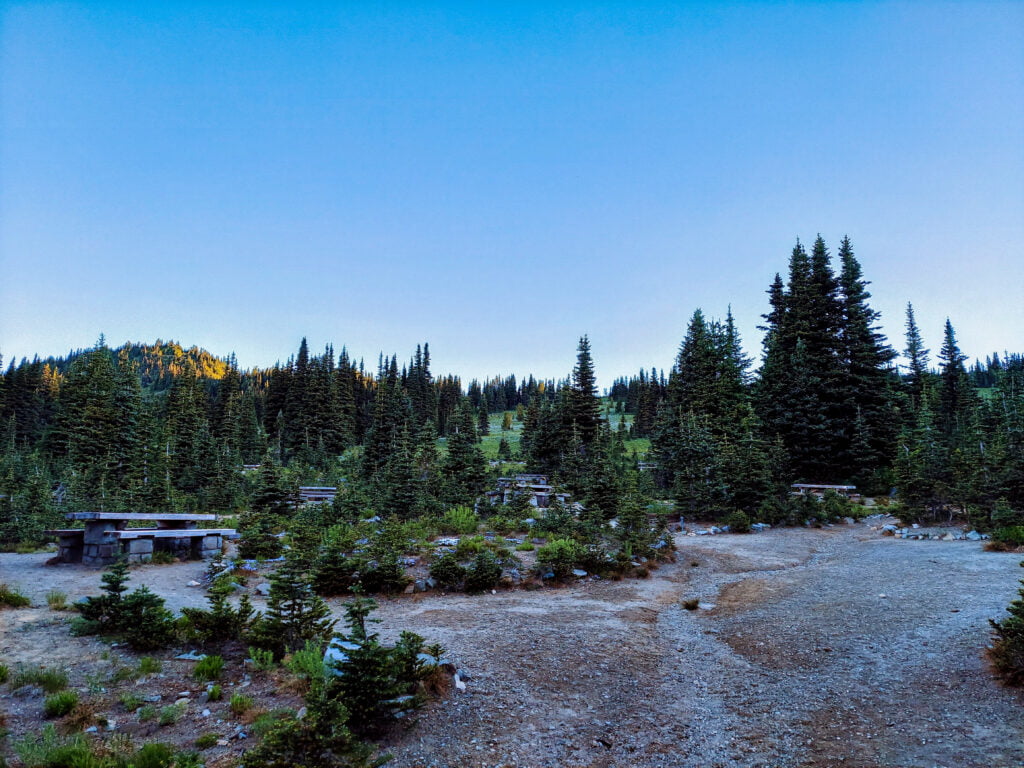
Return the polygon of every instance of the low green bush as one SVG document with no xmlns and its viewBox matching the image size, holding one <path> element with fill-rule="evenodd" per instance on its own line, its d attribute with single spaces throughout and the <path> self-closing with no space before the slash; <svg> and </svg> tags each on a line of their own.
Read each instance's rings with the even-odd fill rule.
<svg viewBox="0 0 1024 768">
<path fill-rule="evenodd" d="M 1001 544 L 1009 548 L 1014 548 L 1024 546 L 1024 525 L 1014 525 L 1000 528 L 992 532 L 991 536 L 992 540 Z"/>
<path fill-rule="evenodd" d="M 446 553 L 434 561 L 430 567 L 430 574 L 443 589 L 456 589 L 462 582 L 466 575 L 466 570 L 459 562 L 458 558 L 453 553 Z"/>
<path fill-rule="evenodd" d="M 268 649 L 263 649 L 255 647 L 249 647 L 249 656 L 256 671 L 263 672 L 270 671 L 276 667 L 276 664 L 273 651 Z"/>
<path fill-rule="evenodd" d="M 476 593 L 487 591 L 494 589 L 501 577 L 502 569 L 495 555 L 489 551 L 483 551 L 478 554 L 467 570 L 465 581 L 465 588 L 467 592 Z"/>
<path fill-rule="evenodd" d="M 209 687 L 207 694 L 208 701 L 221 701 L 223 693 L 222 688 L 219 684 L 215 684 Z"/>
<path fill-rule="evenodd" d="M 155 674 L 162 671 L 162 662 L 157 658 L 150 656 L 144 656 L 140 658 L 138 665 L 138 674 L 143 675 Z"/>
<path fill-rule="evenodd" d="M 144 703 L 142 699 L 137 695 L 129 693 L 123 693 L 119 698 L 119 702 L 124 709 L 129 712 L 134 712 L 140 709 Z"/>
<path fill-rule="evenodd" d="M 139 721 L 143 723 L 153 720 L 157 717 L 157 712 L 155 707 L 151 704 L 146 704 L 141 707 L 138 712 Z"/>
<path fill-rule="evenodd" d="M 747 514 L 741 510 L 736 510 L 728 516 L 725 522 L 729 527 L 730 533 L 749 533 L 751 529 L 751 522 Z"/>
<path fill-rule="evenodd" d="M 441 521 L 441 527 L 444 532 L 455 534 L 471 534 L 477 531 L 480 524 L 480 520 L 470 507 L 462 506 L 457 506 L 446 511 Z"/>
<path fill-rule="evenodd" d="M 160 711 L 158 723 L 161 727 L 164 727 L 176 724 L 184 713 L 187 707 L 185 704 L 175 704 L 163 707 Z"/>
<path fill-rule="evenodd" d="M 550 569 L 556 579 L 566 578 L 576 566 L 577 562 L 584 553 L 584 547 L 574 540 L 564 539 L 553 539 L 537 549 L 537 560 L 540 567 Z"/>
<path fill-rule="evenodd" d="M 5 583 L 0 583 L 0 607 L 20 608 L 29 606 L 31 601 L 25 596 Z"/>
<path fill-rule="evenodd" d="M 64 716 L 71 712 L 78 703 L 79 697 L 76 691 L 72 690 L 64 690 L 47 696 L 44 702 L 44 712 L 46 717 L 51 719 Z"/>
<path fill-rule="evenodd" d="M 239 716 L 250 710 L 254 705 L 254 698 L 237 692 L 230 697 L 229 706 L 233 714 Z"/>
<path fill-rule="evenodd" d="M 67 593 L 57 590 L 52 590 L 45 595 L 47 603 L 51 610 L 58 611 L 64 611 L 67 607 Z"/>
<path fill-rule="evenodd" d="M 0 664 L 0 685 L 5 684 L 9 678 L 10 672 L 9 667 L 3 664 Z"/>
<path fill-rule="evenodd" d="M 223 671 L 225 661 L 220 655 L 208 655 L 197 663 L 192 676 L 197 680 L 204 682 L 209 682 L 219 679 Z"/>
<path fill-rule="evenodd" d="M 214 733 L 205 733 L 196 738 L 194 745 L 198 750 L 205 750 L 215 746 L 220 737 Z"/>
<path fill-rule="evenodd" d="M 175 759 L 175 752 L 169 745 L 158 742 L 144 744 L 130 761 L 131 768 L 171 768 L 172 765 L 178 768 L 178 763 Z"/>
<path fill-rule="evenodd" d="M 320 644 L 312 641 L 307 641 L 304 648 L 295 651 L 287 660 L 285 665 L 289 672 L 298 677 L 311 682 L 322 679 L 325 675 L 325 668 L 323 658 L 324 652 Z"/>
</svg>

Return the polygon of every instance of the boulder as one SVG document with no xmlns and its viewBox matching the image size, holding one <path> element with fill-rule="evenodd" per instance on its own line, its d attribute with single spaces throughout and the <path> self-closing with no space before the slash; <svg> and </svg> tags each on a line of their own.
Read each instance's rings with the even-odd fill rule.
<svg viewBox="0 0 1024 768">
<path fill-rule="evenodd" d="M 972 541 L 979 541 L 983 538 L 981 534 L 974 530 L 972 530 L 966 534 L 966 539 Z"/>
<path fill-rule="evenodd" d="M 268 582 L 260 582 L 255 588 L 256 593 L 263 596 L 267 596 L 270 592 L 271 586 Z"/>
</svg>

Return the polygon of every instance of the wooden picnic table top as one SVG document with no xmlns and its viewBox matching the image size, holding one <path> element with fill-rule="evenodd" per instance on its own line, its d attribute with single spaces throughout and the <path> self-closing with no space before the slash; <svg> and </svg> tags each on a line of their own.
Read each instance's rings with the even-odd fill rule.
<svg viewBox="0 0 1024 768">
<path fill-rule="evenodd" d="M 87 512 L 66 513 L 66 519 L 90 521 L 160 521 L 171 522 L 210 521 L 218 519 L 216 514 L 173 514 L 139 513 L 88 512 Z"/>
</svg>

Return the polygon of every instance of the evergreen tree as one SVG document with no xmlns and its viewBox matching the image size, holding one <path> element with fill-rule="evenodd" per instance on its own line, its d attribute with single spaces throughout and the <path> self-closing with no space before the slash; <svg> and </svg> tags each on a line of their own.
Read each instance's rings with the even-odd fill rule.
<svg viewBox="0 0 1024 768">
<path fill-rule="evenodd" d="M 323 648 L 331 637 L 335 622 L 327 605 L 313 590 L 306 565 L 294 558 L 289 557 L 270 577 L 270 588 L 266 612 L 254 628 L 252 640 L 259 647 L 272 651 L 278 660 L 288 652 L 303 648 L 307 642 L 312 642 Z"/>
<path fill-rule="evenodd" d="M 572 374 L 572 384 L 569 390 L 568 415 L 578 430 L 582 442 L 585 447 L 591 445 L 596 438 L 601 418 L 594 368 L 588 336 L 580 337 L 577 353 L 577 361 Z"/>
</svg>

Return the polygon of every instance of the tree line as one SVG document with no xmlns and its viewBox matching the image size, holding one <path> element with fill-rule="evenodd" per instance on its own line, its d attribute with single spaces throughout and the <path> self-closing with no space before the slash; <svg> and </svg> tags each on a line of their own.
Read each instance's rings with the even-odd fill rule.
<svg viewBox="0 0 1024 768">
<path fill-rule="evenodd" d="M 0 377 L 0 540 L 32 539 L 66 509 L 170 511 L 247 509 L 283 483 L 344 484 L 343 503 L 407 520 L 474 503 L 503 466 L 490 468 L 479 445 L 492 413 L 505 413 L 503 429 L 522 423 L 517 451 L 503 441 L 501 458 L 522 460 L 526 470 L 547 473 L 597 520 L 616 517 L 624 505 L 670 498 L 682 513 L 716 518 L 738 510 L 772 523 L 793 516 L 787 490 L 792 481 L 853 484 L 874 495 L 895 489 L 908 517 L 964 516 L 981 525 L 1016 525 L 1024 503 L 1024 361 L 1019 354 L 992 355 L 968 369 L 949 320 L 934 367 L 908 303 L 903 363 L 882 333 L 853 245 L 844 238 L 834 258 L 820 236 L 808 250 L 798 240 L 790 255 L 786 279 L 778 273 L 769 286 L 759 369 L 745 353 L 730 310 L 719 320 L 694 311 L 672 367 L 616 379 L 604 400 L 599 396 L 589 338 L 581 337 L 572 374 L 559 381 L 498 376 L 482 382 L 432 374 L 429 345 L 419 345 L 407 362 L 381 355 L 374 370 L 329 346 L 315 355 L 303 339 L 294 358 L 267 369 L 241 370 L 233 355 L 223 360 L 173 343 L 127 344 L 112 350 L 103 338 L 91 349 L 56 358 L 11 363 Z M 256 463 L 271 468 L 272 477 L 243 470 Z"/>
</svg>

